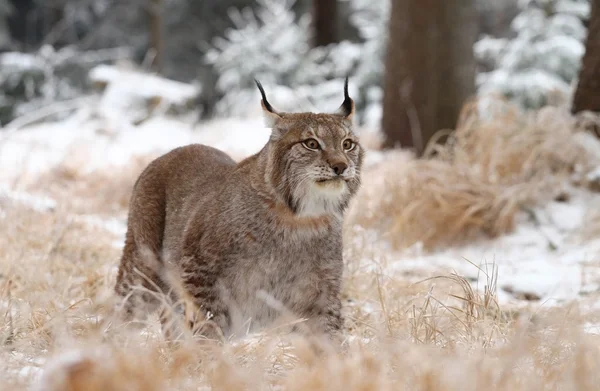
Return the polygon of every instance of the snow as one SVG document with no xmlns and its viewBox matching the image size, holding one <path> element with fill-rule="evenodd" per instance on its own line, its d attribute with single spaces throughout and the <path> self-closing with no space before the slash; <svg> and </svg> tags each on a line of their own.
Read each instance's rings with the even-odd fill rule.
<svg viewBox="0 0 600 391">
<path fill-rule="evenodd" d="M 600 182 L 600 167 L 598 167 L 598 168 L 592 171 L 587 174 L 587 180 L 591 182 Z"/>
<path fill-rule="evenodd" d="M 558 35 L 561 34 L 578 39 L 581 43 L 587 36 L 587 31 L 580 18 L 572 15 L 564 14 L 558 14 L 551 18 L 549 22 L 550 24 L 548 28 L 550 33 Z"/>
<path fill-rule="evenodd" d="M 526 108 L 539 108 L 545 105 L 561 103 L 568 98 L 571 91 L 571 85 L 578 75 L 581 58 L 584 52 L 584 42 L 587 32 L 583 21 L 587 16 L 587 12 L 584 8 L 589 7 L 586 1 L 552 0 L 541 2 L 526 0 L 520 2 L 521 13 L 512 21 L 511 27 L 516 36 L 512 39 L 498 39 L 490 37 L 484 37 L 476 43 L 474 47 L 476 58 L 488 72 L 479 73 L 477 77 L 478 92 L 480 96 L 490 93 L 500 93 Z"/>
<path fill-rule="evenodd" d="M 36 70 L 44 67 L 40 60 L 28 54 L 16 52 L 9 52 L 7 53 L 3 53 L 0 57 L 0 66 L 8 68 L 15 68 L 27 70 Z"/>
<path fill-rule="evenodd" d="M 266 142 L 271 132 L 265 127 L 262 118 L 255 118 L 251 120 L 231 119 L 216 120 L 196 126 L 177 119 L 166 117 L 154 117 L 136 127 L 125 122 L 113 124 L 105 119 L 91 120 L 87 117 L 78 114 L 62 122 L 36 125 L 14 133 L 0 144 L 0 182 L 10 183 L 24 176 L 38 175 L 48 171 L 66 161 L 78 163 L 77 167 L 82 173 L 108 169 L 125 165 L 134 157 L 152 154 L 157 156 L 177 147 L 193 143 L 200 143 L 221 149 L 235 157 L 244 156 L 258 152 Z"/>
<path fill-rule="evenodd" d="M 101 98 L 96 108 L 96 112 L 102 116 L 117 121 L 122 118 L 129 118 L 133 122 L 143 121 L 156 111 L 176 110 L 181 112 L 192 111 L 195 107 L 194 102 L 201 92 L 200 86 L 180 82 L 163 78 L 153 74 L 142 72 L 132 68 L 104 65 L 100 65 L 90 70 L 89 79 L 96 85 L 103 86 L 104 90 Z"/>
<path fill-rule="evenodd" d="M 362 244 L 368 246 L 382 262 L 374 262 L 372 258 L 363 260 L 363 267 L 380 272 L 385 276 L 401 276 L 415 282 L 445 272 L 455 271 L 469 279 L 480 288 L 485 284 L 485 277 L 475 265 L 480 265 L 483 270 L 498 269 L 498 296 L 501 304 L 519 306 L 528 304 L 532 301 L 545 306 L 560 304 L 600 289 L 600 239 L 584 242 L 578 240 L 578 234 L 595 205 L 595 195 L 583 189 L 570 188 L 568 200 L 561 202 L 553 202 L 521 215 L 514 232 L 494 239 L 476 241 L 463 247 L 451 247 L 425 254 L 417 245 L 404 251 L 395 252 L 373 232 L 358 226 L 354 232 L 362 232 L 364 237 Z M 15 202 L 40 211 L 53 211 L 57 203 L 43 194 L 31 194 L 13 189 L 12 184 L 35 178 L 65 163 L 76 167 L 82 173 L 98 171 L 106 173 L 127 165 L 136 156 L 158 156 L 174 148 L 192 143 L 202 143 L 222 150 L 239 160 L 259 151 L 269 138 L 270 130 L 265 127 L 258 108 L 247 118 L 220 119 L 196 124 L 183 119 L 164 115 L 154 116 L 136 126 L 124 118 L 113 118 L 85 106 L 61 123 L 40 123 L 11 133 L 0 142 L 0 202 Z M 127 224 L 124 218 L 89 215 L 72 215 L 72 219 L 106 231 L 115 237 L 114 246 L 122 246 Z M 401 152 L 383 152 L 369 151 L 365 165 L 372 167 Z M 94 107 L 99 99 L 89 106 Z"/>
<path fill-rule="evenodd" d="M 598 324 L 593 323 L 589 322 L 585 322 L 587 323 L 584 323 L 584 331 L 589 334 L 596 335 L 600 335 L 600 325 Z"/>
<path fill-rule="evenodd" d="M 585 19 L 588 18 L 591 12 L 591 2 L 586 0 L 563 0 L 557 4 L 556 9 L 559 12 L 569 14 L 576 16 L 581 19 Z"/>
<path fill-rule="evenodd" d="M 118 237 L 124 238 L 126 233 L 126 221 L 121 219 L 115 218 L 107 218 L 103 216 L 87 215 L 77 215 L 73 217 L 75 221 L 82 222 L 90 226 L 105 230 L 109 232 Z M 121 246 L 123 242 L 119 242 L 119 246 Z"/>
<path fill-rule="evenodd" d="M 332 103 L 332 94 L 322 91 L 323 83 L 350 76 L 350 84 L 355 86 L 360 93 L 362 104 L 357 107 L 357 118 L 361 124 L 371 127 L 379 126 L 382 94 L 372 91 L 382 85 L 384 70 L 383 62 L 390 6 L 390 0 L 347 0 L 349 21 L 362 40 L 358 42 L 345 41 L 319 48 L 310 48 L 310 25 L 304 17 L 296 19 L 291 8 L 292 1 L 258 0 L 254 10 L 231 11 L 229 15 L 235 26 L 221 38 L 213 41 L 204 58 L 218 71 L 217 87 L 224 96 L 216 104 L 216 112 L 222 116 L 245 115 L 255 100 L 254 78 L 261 80 L 269 92 L 285 87 L 311 101 L 320 111 Z M 585 0 L 546 0 L 542 2 L 527 0 L 519 2 L 520 12 L 511 24 L 515 37 L 511 39 L 484 37 L 475 45 L 476 57 L 482 66 L 478 78 L 478 94 L 501 93 L 526 108 L 539 108 L 546 104 L 562 103 L 569 96 L 571 84 L 577 77 L 587 31 L 584 22 L 589 14 L 589 2 Z M 310 96 L 303 95 L 302 89 L 310 91 Z M 279 108 L 278 99 L 270 99 Z M 487 14 L 493 15 L 494 10 L 487 10 Z M 496 12 L 503 12 L 501 4 Z"/>
<path fill-rule="evenodd" d="M 135 70 L 106 65 L 100 65 L 90 71 L 90 80 L 95 83 L 105 84 L 109 86 L 118 86 L 118 91 L 122 92 L 125 90 L 135 95 L 149 99 L 159 97 L 166 100 L 172 104 L 184 104 L 193 99 L 201 92 L 199 87 L 163 78 L 156 75 L 143 73 Z"/>
<path fill-rule="evenodd" d="M 568 202 L 555 202 L 534 211 L 537 222 L 529 221 L 524 215 L 513 233 L 491 240 L 473 243 L 469 246 L 450 248 L 431 253 L 423 254 L 417 246 L 403 252 L 393 253 L 387 244 L 368 241 L 387 260 L 382 273 L 392 275 L 410 274 L 413 279 L 425 278 L 440 270 L 455 271 L 474 280 L 481 277 L 479 270 L 466 260 L 478 265 L 494 263 L 498 268 L 499 297 L 504 304 L 518 304 L 523 297 L 535 298 L 542 302 L 553 300 L 557 303 L 576 298 L 582 292 L 600 289 L 600 267 L 589 266 L 590 261 L 599 261 L 600 241 L 580 245 L 572 236 L 582 225 L 591 208 L 590 204 L 593 198 L 583 191 L 574 189 Z M 270 131 L 264 127 L 262 118 L 213 120 L 196 126 L 168 117 L 155 117 L 138 126 L 126 126 L 108 133 L 98 131 L 99 121 L 85 116 L 77 115 L 60 124 L 41 124 L 15 133 L 5 142 L 4 151 L 0 156 L 1 174 L 0 183 L 11 183 L 26 171 L 30 175 L 38 175 L 66 161 L 76 159 L 78 168 L 83 171 L 106 170 L 127 165 L 131 157 L 164 153 L 176 147 L 194 142 L 203 143 L 223 150 L 239 159 L 259 151 L 268 139 Z M 125 221 L 90 215 L 80 215 L 73 218 L 111 233 L 116 237 L 115 246 L 120 246 L 125 233 Z M 55 207 L 55 203 L 45 196 L 21 193 L 4 186 L 0 190 L 0 196 L 23 203 L 39 210 L 48 210 Z M 368 154 L 367 165 L 375 165 L 389 157 L 391 153 L 372 152 Z M 583 280 L 583 268 L 587 276 Z M 365 261 L 374 267 L 372 261 Z"/>
<path fill-rule="evenodd" d="M 491 72 L 477 75 L 477 82 L 480 94 L 493 94 L 499 92 L 507 96 L 512 97 L 515 102 L 525 107 L 541 107 L 549 102 L 548 96 L 554 93 L 565 96 L 569 91 L 569 85 L 565 82 L 551 73 L 541 69 L 532 69 L 520 72 L 515 74 L 503 68 Z"/>
<path fill-rule="evenodd" d="M 22 352 L 13 351 L 9 356 L 11 361 L 22 363 L 18 368 L 14 368 L 18 372 L 18 376 L 24 379 L 37 379 L 41 376 L 42 370 L 45 360 L 44 358 L 38 357 L 33 358 L 21 353 Z"/>
<path fill-rule="evenodd" d="M 204 59 L 220 73 L 216 83 L 223 96 L 217 103 L 215 109 L 220 116 L 247 115 L 255 105 L 257 93 L 254 79 L 260 80 L 265 88 L 270 101 L 278 110 L 286 111 L 289 100 L 285 96 L 293 96 L 297 107 L 289 108 L 299 112 L 304 108 L 326 112 L 336 111 L 343 99 L 342 88 L 344 77 L 350 76 L 350 96 L 363 96 L 364 105 L 358 106 L 356 116 L 362 125 L 377 126 L 380 115 L 376 109 L 380 107 L 382 94 L 370 93 L 370 89 L 379 87 L 383 72 L 383 56 L 385 49 L 386 21 L 390 6 L 388 0 L 350 0 L 348 6 L 350 10 L 349 22 L 354 26 L 365 42 L 353 42 L 345 41 L 325 47 L 310 48 L 310 22 L 305 16 L 297 18 L 292 8 L 293 1 L 258 0 L 254 10 L 231 10 L 229 15 L 236 27 L 228 31 L 223 38 L 214 39 Z"/>
<path fill-rule="evenodd" d="M 381 272 L 391 277 L 401 275 L 415 282 L 446 272 L 455 272 L 471 280 L 481 289 L 486 282 L 486 278 L 474 264 L 491 275 L 493 267 L 498 269 L 498 298 L 501 305 L 516 306 L 526 305 L 532 300 L 544 306 L 563 304 L 567 301 L 577 299 L 582 294 L 600 289 L 600 239 L 584 243 L 577 240 L 577 232 L 581 227 L 587 214 L 593 210 L 594 196 L 582 191 L 572 189 L 574 195 L 569 202 L 553 202 L 548 205 L 534 210 L 538 223 L 530 221 L 523 215 L 514 232 L 494 239 L 479 241 L 466 246 L 449 248 L 425 254 L 416 246 L 406 251 L 395 254 L 387 252 L 380 255 L 387 259 Z M 368 242 L 377 247 L 371 238 Z"/>
<path fill-rule="evenodd" d="M 5 186 L 0 184 L 0 207 L 4 202 L 13 203 L 17 203 L 39 212 L 53 211 L 56 206 L 56 201 L 48 197 L 41 195 L 36 195 L 24 192 L 15 191 Z"/>
</svg>

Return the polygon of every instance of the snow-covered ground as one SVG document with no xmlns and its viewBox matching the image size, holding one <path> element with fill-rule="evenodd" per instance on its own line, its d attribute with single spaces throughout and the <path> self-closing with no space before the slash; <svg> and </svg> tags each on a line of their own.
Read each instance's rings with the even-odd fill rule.
<svg viewBox="0 0 600 391">
<path fill-rule="evenodd" d="M 261 118 L 246 120 L 216 120 L 210 123 L 196 125 L 164 117 L 152 118 L 140 125 L 136 126 L 123 122 L 116 124 L 109 121 L 91 119 L 85 114 L 80 113 L 61 123 L 34 125 L 22 131 L 14 132 L 0 143 L 0 165 L 5 168 L 0 173 L 0 179 L 3 183 L 14 181 L 20 176 L 36 175 L 48 171 L 67 160 L 71 163 L 76 163 L 82 171 L 109 170 L 125 165 L 134 157 L 162 153 L 183 145 L 194 143 L 201 143 L 222 149 L 238 158 L 258 151 L 268 139 L 269 130 L 265 128 Z"/>
<path fill-rule="evenodd" d="M 594 211 L 598 201 L 598 196 L 573 188 L 569 202 L 554 202 L 534 210 L 535 219 L 529 217 L 525 213 L 521 216 L 514 232 L 494 239 L 478 241 L 470 245 L 446 249 L 432 253 L 424 254 L 415 248 L 391 257 L 388 267 L 390 271 L 406 274 L 410 279 L 426 278 L 428 273 L 437 269 L 451 269 L 472 281 L 474 285 L 482 289 L 486 279 L 483 274 L 473 263 L 487 273 L 492 274 L 497 270 L 498 297 L 500 304 L 521 306 L 531 301 L 539 303 L 539 307 L 559 305 L 600 290 L 600 239 L 584 241 L 580 239 L 580 235 L 586 216 Z"/>
<path fill-rule="evenodd" d="M 518 305 L 532 301 L 548 306 L 574 299 L 600 290 L 600 239 L 583 241 L 579 239 L 586 217 L 595 211 L 599 196 L 583 189 L 571 188 L 567 200 L 556 201 L 532 211 L 535 216 L 522 213 L 514 233 L 493 239 L 481 240 L 466 246 L 454 247 L 426 253 L 417 246 L 403 251 L 392 251 L 387 243 L 376 238 L 368 252 L 381 261 L 376 264 L 384 275 L 399 276 L 415 281 L 432 276 L 435 271 L 452 270 L 472 280 L 475 286 L 485 280 L 474 264 L 491 271 L 494 266 L 498 269 L 498 297 L 502 304 Z M 125 166 L 136 156 L 157 156 L 179 146 L 191 143 L 201 143 L 221 149 L 239 159 L 259 151 L 270 136 L 259 114 L 245 119 L 223 119 L 195 124 L 189 121 L 161 116 L 152 118 L 136 126 L 123 121 L 117 125 L 88 107 L 81 110 L 67 120 L 59 123 L 39 124 L 8 134 L 0 144 L 0 198 L 9 199 L 38 210 L 53 209 L 57 203 L 45 194 L 32 194 L 18 190 L 39 176 L 66 162 L 77 167 L 81 173 L 103 172 L 108 174 Z M 115 235 L 115 246 L 121 245 L 126 223 L 124 216 L 112 217 L 85 215 L 74 218 L 105 229 Z M 373 166 L 385 161 L 387 154 L 377 151 L 368 151 L 367 166 Z"/>
<path fill-rule="evenodd" d="M 114 276 L 126 228 L 126 209 L 110 212 L 71 207 L 75 196 L 56 196 L 55 189 L 44 188 L 47 178 L 55 178 L 53 171 L 66 166 L 76 170 L 76 181 L 101 175 L 104 181 L 98 185 L 111 187 L 111 177 L 117 178 L 138 158 L 149 159 L 177 147 L 191 143 L 203 143 L 223 150 L 239 160 L 260 150 L 271 133 L 264 125 L 259 110 L 248 118 L 224 119 L 198 123 L 181 117 L 151 116 L 137 125 L 122 111 L 104 111 L 101 98 L 83 106 L 67 119 L 58 123 L 40 123 L 0 134 L 0 228 L 8 228 L 12 223 L 25 229 L 21 234 L 31 236 L 35 247 L 20 267 L 20 278 L 32 278 L 25 284 L 38 284 L 45 294 L 7 299 L 0 284 L 0 311 L 4 310 L 16 319 L 36 319 L 35 311 L 47 301 L 54 307 L 48 314 L 50 324 L 63 314 L 85 302 L 91 305 L 83 314 L 98 323 L 93 300 L 110 290 L 110 279 Z M 527 309 L 530 313 L 576 301 L 585 313 L 600 314 L 597 300 L 600 289 L 600 239 L 584 235 L 588 218 L 598 210 L 599 195 L 586 189 L 566 185 L 563 198 L 519 214 L 515 231 L 505 235 L 426 252 L 417 245 L 404 250 L 395 250 L 374 227 L 351 226 L 348 247 L 360 248 L 357 254 L 365 254 L 349 268 L 359 268 L 370 285 L 374 275 L 378 282 L 411 286 L 424 280 L 453 272 L 464 277 L 481 292 L 490 280 L 485 274 L 498 276 L 495 280 L 499 304 L 504 309 Z M 49 357 L 68 358 L 81 362 L 90 354 L 72 334 L 65 349 L 53 352 L 42 344 L 32 352 L 24 345 L 3 357 L 9 357 L 8 374 L 18 381 L 30 383 L 43 373 L 51 377 L 58 368 Z M 80 265 L 71 263 L 69 258 L 49 265 L 35 263 L 48 261 L 68 228 L 47 217 L 56 213 L 69 224 L 84 224 L 90 231 L 77 231 L 74 248 L 74 260 L 88 252 L 92 254 Z M 346 302 L 349 312 L 381 318 L 386 310 L 383 306 L 384 299 L 369 293 L 350 297 Z M 385 164 L 397 153 L 368 150 L 365 174 L 377 176 L 378 165 Z M 263 336 L 249 336 L 232 347 L 250 351 L 260 345 Z M 597 320 L 586 317 L 585 330 L 591 334 L 600 334 Z M 35 217 L 24 215 L 22 224 L 14 219 L 16 207 L 31 210 Z M 348 341 L 368 343 L 373 340 L 353 331 L 348 337 Z M 77 318 L 78 327 L 90 327 L 84 316 Z M 44 326 L 33 325 L 29 335 L 35 336 Z M 49 222 L 56 225 L 41 229 L 34 225 Z M 53 327 L 69 330 L 68 321 Z M 359 290 L 362 283 L 354 281 L 352 289 Z M 68 348 L 74 344 L 77 348 L 74 356 Z M 86 293 L 86 284 L 96 287 Z M 395 299 L 386 298 L 387 306 Z M 96 239 L 94 232 L 104 232 Z M 12 263 L 10 256 L 2 261 Z M 93 248 L 95 240 L 102 242 Z"/>
</svg>

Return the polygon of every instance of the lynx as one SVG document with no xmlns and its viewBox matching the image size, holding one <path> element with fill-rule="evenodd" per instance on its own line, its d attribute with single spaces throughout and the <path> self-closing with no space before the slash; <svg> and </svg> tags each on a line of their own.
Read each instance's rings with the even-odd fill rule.
<svg viewBox="0 0 600 391">
<path fill-rule="evenodd" d="M 342 224 L 344 211 L 360 186 L 360 174 L 364 152 L 353 130 L 354 101 L 348 96 L 348 78 L 344 86 L 344 101 L 335 113 L 289 113 L 276 111 L 268 101 L 263 86 L 256 80 L 262 99 L 261 104 L 268 127 L 272 129 L 269 140 L 260 152 L 237 163 L 222 151 L 198 144 L 177 148 L 150 163 L 136 181 L 131 197 L 127 233 L 115 288 L 127 315 L 140 310 L 145 314 L 156 311 L 161 307 L 157 292 L 177 300 L 185 296 L 191 299 L 197 312 L 196 325 L 209 319 L 221 337 L 230 338 L 275 324 L 285 314 L 305 320 L 304 326 L 312 333 L 338 337 L 343 324 L 340 295 L 343 270 L 342 247 Z M 181 288 L 179 293 L 167 277 L 167 270 L 174 270 Z M 211 335 L 207 328 L 195 330 L 204 335 Z"/>
</svg>

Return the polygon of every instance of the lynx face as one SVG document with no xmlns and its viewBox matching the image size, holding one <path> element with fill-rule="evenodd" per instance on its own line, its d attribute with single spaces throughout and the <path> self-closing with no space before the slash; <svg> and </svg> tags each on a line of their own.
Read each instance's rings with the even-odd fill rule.
<svg viewBox="0 0 600 391">
<path fill-rule="evenodd" d="M 348 95 L 348 84 L 347 79 L 344 88 L 345 100 L 335 114 L 295 113 L 282 113 L 275 110 L 268 102 L 262 86 L 257 82 L 262 98 L 262 107 L 268 126 L 272 127 L 272 135 L 267 146 L 271 164 L 270 181 L 291 209 L 299 216 L 318 216 L 327 214 L 340 216 L 351 198 L 360 186 L 360 171 L 364 154 L 357 138 L 352 129 L 352 119 L 354 111 L 354 103 Z"/>
<path fill-rule="evenodd" d="M 360 168 L 363 156 L 363 152 L 357 138 L 352 131 L 352 124 L 344 117 L 333 114 L 321 114 L 304 113 L 300 114 L 286 114 L 273 127 L 273 136 L 270 142 L 276 152 L 273 160 L 276 174 L 275 183 L 279 182 L 279 187 L 292 209 L 301 216 L 318 216 L 324 214 L 341 214 L 349 199 L 356 191 L 360 183 Z"/>
</svg>

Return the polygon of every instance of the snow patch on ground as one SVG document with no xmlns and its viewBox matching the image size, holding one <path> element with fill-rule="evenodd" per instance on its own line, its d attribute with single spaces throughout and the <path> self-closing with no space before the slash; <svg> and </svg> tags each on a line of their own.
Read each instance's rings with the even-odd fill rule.
<svg viewBox="0 0 600 391">
<path fill-rule="evenodd" d="M 221 149 L 238 159 L 259 151 L 268 139 L 270 133 L 260 117 L 245 120 L 237 119 L 221 119 L 200 124 L 196 126 L 183 121 L 166 117 L 154 117 L 138 126 L 115 124 L 105 118 L 93 119 L 79 114 L 63 122 L 35 125 L 12 134 L 0 143 L 0 182 L 12 183 L 23 177 L 39 175 L 67 161 L 71 162 L 76 161 L 78 167 L 83 173 L 98 170 L 105 170 L 126 165 L 135 157 L 153 154 L 157 156 L 177 147 L 193 143 L 200 143 Z"/>
<path fill-rule="evenodd" d="M 534 211 L 538 222 L 530 221 L 524 215 L 513 233 L 493 239 L 478 241 L 466 246 L 450 248 L 426 254 L 421 253 L 418 247 L 394 254 L 382 253 L 387 259 L 384 273 L 391 275 L 404 275 L 415 281 L 443 272 L 453 271 L 473 281 L 473 285 L 482 288 L 486 282 L 486 277 L 475 265 L 491 275 L 493 266 L 498 268 L 498 296 L 501 304 L 510 305 L 520 305 L 532 300 L 546 306 L 563 304 L 567 301 L 577 299 L 580 295 L 600 290 L 600 239 L 584 242 L 578 240 L 578 232 L 582 226 L 584 217 L 593 210 L 594 195 L 584 191 L 572 189 L 573 196 L 569 202 L 553 202 Z"/>
<path fill-rule="evenodd" d="M 45 212 L 54 210 L 56 207 L 56 201 L 43 195 L 36 195 L 25 192 L 15 191 L 5 186 L 0 184 L 0 208 L 3 203 L 16 203 L 39 212 Z M 2 216 L 1 212 L 0 216 Z"/>
<path fill-rule="evenodd" d="M 157 97 L 168 100 L 170 103 L 183 104 L 195 98 L 200 92 L 200 87 L 172 80 L 166 79 L 156 75 L 143 73 L 133 69 L 129 69 L 106 65 L 100 65 L 91 70 L 89 77 L 92 82 L 105 84 L 109 85 L 113 84 L 118 85 L 121 91 L 126 89 L 137 95 L 150 99 Z"/>
<path fill-rule="evenodd" d="M 19 363 L 19 366 L 14 368 L 18 372 L 18 376 L 23 379 L 37 379 L 41 376 L 42 370 L 43 365 L 44 367 L 45 359 L 41 357 L 29 357 L 19 352 L 12 352 L 9 357 L 9 362 L 14 362 Z"/>
<path fill-rule="evenodd" d="M 73 221 L 81 222 L 95 228 L 100 229 L 112 234 L 116 239 L 111 244 L 116 248 L 121 249 L 123 246 L 127 229 L 126 220 L 113 217 L 108 217 L 92 215 L 77 215 L 73 216 Z"/>
</svg>

